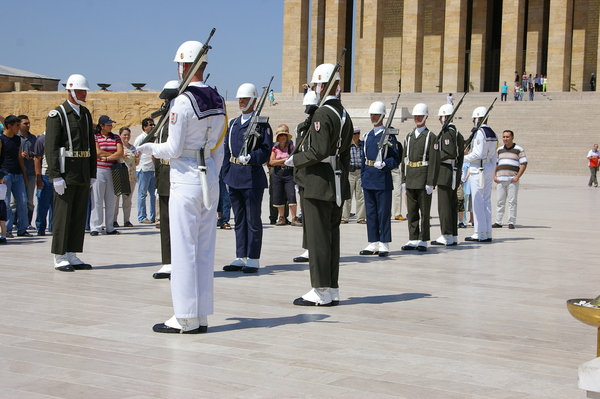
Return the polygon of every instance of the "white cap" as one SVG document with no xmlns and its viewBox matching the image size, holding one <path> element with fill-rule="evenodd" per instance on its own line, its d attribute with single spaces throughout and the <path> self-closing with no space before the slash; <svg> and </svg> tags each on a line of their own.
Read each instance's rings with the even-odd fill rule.
<svg viewBox="0 0 600 399">
<path fill-rule="evenodd" d="M 179 47 L 174 58 L 174 62 L 183 63 L 193 63 L 198 55 L 203 45 L 201 42 L 195 41 L 186 41 Z M 208 57 L 204 57 L 204 62 L 208 63 Z"/>
<path fill-rule="evenodd" d="M 370 106 L 368 112 L 370 114 L 376 114 L 385 115 L 386 113 L 386 107 L 384 103 L 380 101 L 374 101 Z"/>
<path fill-rule="evenodd" d="M 255 85 L 250 83 L 244 83 L 239 87 L 237 91 L 236 98 L 253 98 L 251 99 L 257 98 L 257 91 Z"/>
<path fill-rule="evenodd" d="M 428 116 L 429 114 L 427 105 L 423 103 L 419 103 L 414 106 L 412 113 L 413 116 L 423 115 L 424 116 Z"/>
</svg>

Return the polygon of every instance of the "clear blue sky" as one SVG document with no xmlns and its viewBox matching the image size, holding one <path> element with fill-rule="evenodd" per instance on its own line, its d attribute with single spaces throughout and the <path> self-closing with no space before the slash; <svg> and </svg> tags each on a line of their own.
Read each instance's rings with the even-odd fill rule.
<svg viewBox="0 0 600 399">
<path fill-rule="evenodd" d="M 80 73 L 86 76 L 93 90 L 99 89 L 96 83 L 112 83 L 111 90 L 124 91 L 133 89 L 130 83 L 147 83 L 146 89 L 159 91 L 167 80 L 177 79 L 177 69 L 173 59 L 179 45 L 188 39 L 204 42 L 213 26 L 217 30 L 211 41 L 212 49 L 209 53 L 209 85 L 216 85 L 223 96 L 227 89 L 229 99 L 233 99 L 238 86 L 248 81 L 259 87 L 266 85 L 270 77 L 274 74 L 273 88 L 277 93 L 281 88 L 283 0 L 190 0 L 168 1 L 146 0 L 93 0 L 73 1 L 23 0 L 4 10 L 0 30 L 3 44 L 0 59 L 0 64 L 60 79 L 63 83 L 70 74 Z"/>
</svg>

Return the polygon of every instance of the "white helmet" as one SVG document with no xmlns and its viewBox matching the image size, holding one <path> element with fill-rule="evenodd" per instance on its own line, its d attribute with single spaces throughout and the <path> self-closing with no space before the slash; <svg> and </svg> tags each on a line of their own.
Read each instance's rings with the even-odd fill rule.
<svg viewBox="0 0 600 399">
<path fill-rule="evenodd" d="M 380 101 L 374 101 L 370 106 L 368 112 L 370 114 L 374 114 L 385 115 L 386 113 L 386 107 L 384 103 Z"/>
<path fill-rule="evenodd" d="M 83 75 L 77 74 L 73 74 L 67 79 L 66 88 L 68 90 L 84 90 L 88 91 L 90 90 L 89 85 L 87 80 Z"/>
<path fill-rule="evenodd" d="M 306 106 L 311 105 L 316 105 L 318 104 L 318 100 L 317 96 L 315 92 L 311 90 L 309 90 L 304 96 L 302 105 Z"/>
<path fill-rule="evenodd" d="M 249 98 L 253 99 L 257 98 L 257 91 L 255 85 L 254 85 L 250 83 L 244 83 L 239 87 L 237 91 L 236 98 Z"/>
<path fill-rule="evenodd" d="M 333 64 L 322 64 L 316 67 L 313 73 L 311 83 L 327 83 L 333 72 L 335 67 Z M 339 72 L 334 79 L 336 80 L 340 80 Z"/>
<path fill-rule="evenodd" d="M 198 55 L 198 54 L 203 46 L 202 42 L 194 41 L 187 41 L 181 44 L 176 53 L 174 60 L 174 62 L 183 63 L 193 63 Z M 205 55 L 204 62 L 208 63 L 208 59 Z"/>
<path fill-rule="evenodd" d="M 417 116 L 421 115 L 423 116 L 427 116 L 429 115 L 428 111 L 428 107 L 426 104 L 422 103 L 419 103 L 414 106 L 412 113 L 413 116 Z"/>
<path fill-rule="evenodd" d="M 160 100 L 161 99 L 172 99 L 176 97 L 177 96 L 179 87 L 180 81 L 176 80 L 172 80 L 168 82 L 164 85 L 163 89 L 159 95 Z"/>
<path fill-rule="evenodd" d="M 438 116 L 449 116 L 454 112 L 454 108 L 453 105 L 449 104 L 445 104 L 441 106 L 438 113 Z"/>
<path fill-rule="evenodd" d="M 484 117 L 487 111 L 486 107 L 481 106 L 483 107 L 478 107 L 473 111 L 472 118 L 480 118 Z"/>
</svg>

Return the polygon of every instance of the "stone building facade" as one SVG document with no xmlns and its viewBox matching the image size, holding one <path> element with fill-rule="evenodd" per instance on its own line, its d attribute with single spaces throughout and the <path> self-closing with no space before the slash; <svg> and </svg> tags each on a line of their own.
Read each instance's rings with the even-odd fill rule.
<svg viewBox="0 0 600 399">
<path fill-rule="evenodd" d="M 548 79 L 547 91 L 588 91 L 591 73 L 596 72 L 599 61 L 599 18 L 600 0 L 311 0 L 284 0 L 282 92 L 299 92 L 316 65 L 324 62 L 335 63 L 343 47 L 348 49 L 343 63 L 344 91 L 367 92 L 437 92 L 498 91 L 503 82 L 514 83 L 515 70 L 518 74 L 546 75 Z"/>
<path fill-rule="evenodd" d="M 0 65 L 0 92 L 16 92 L 32 90 L 47 91 L 57 91 L 60 79 L 50 77 L 10 67 Z"/>
</svg>

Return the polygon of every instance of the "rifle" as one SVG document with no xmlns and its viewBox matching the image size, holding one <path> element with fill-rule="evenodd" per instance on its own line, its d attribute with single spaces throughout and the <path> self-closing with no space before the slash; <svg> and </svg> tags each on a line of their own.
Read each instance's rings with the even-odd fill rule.
<svg viewBox="0 0 600 399">
<path fill-rule="evenodd" d="M 397 134 L 398 130 L 391 127 L 398 102 L 400 97 L 400 93 L 399 93 L 396 100 L 392 105 L 388 118 L 386 125 L 378 143 L 378 154 L 376 160 L 378 162 L 382 162 L 385 157 L 383 153 L 386 146 L 390 145 L 388 140 L 389 134 Z"/>
<path fill-rule="evenodd" d="M 324 92 L 321 92 L 321 97 L 317 106 L 321 107 L 324 103 L 326 98 L 336 82 L 336 78 L 335 78 L 342 66 L 341 63 L 346 51 L 346 48 L 344 48 L 341 53 L 341 54 L 327 83 Z"/>
<path fill-rule="evenodd" d="M 209 43 L 216 30 L 214 27 L 210 32 L 209 36 L 203 45 L 187 74 L 183 78 L 179 85 L 177 93 L 173 98 L 181 94 L 185 91 L 204 60 L 209 50 L 212 48 Z M 171 100 L 172 98 L 166 98 L 160 109 L 150 115 L 154 118 L 161 114 L 160 119 L 156 125 L 142 142 L 142 144 L 149 142 L 155 142 L 157 133 L 158 133 L 166 123 Z"/>
<path fill-rule="evenodd" d="M 257 106 L 251 119 L 249 125 L 244 134 L 244 141 L 239 156 L 247 156 L 256 141 L 261 135 L 258 131 L 258 123 L 268 123 L 269 117 L 261 117 L 260 114 L 265 103 L 274 76 L 272 76 L 267 86 L 263 88 L 263 92 L 257 104 Z M 250 143 L 253 138 L 254 140 L 252 147 Z"/>
<path fill-rule="evenodd" d="M 460 107 L 467 93 L 465 92 L 449 117 L 445 121 L 440 132 L 440 134 L 446 130 L 453 119 L 457 111 Z M 453 191 L 456 187 L 457 181 L 457 176 L 456 159 L 452 159 L 452 187 Z M 457 156 L 459 155 L 459 151 L 463 151 L 463 149 L 458 148 L 458 139 L 455 137 L 456 143 Z"/>
</svg>

